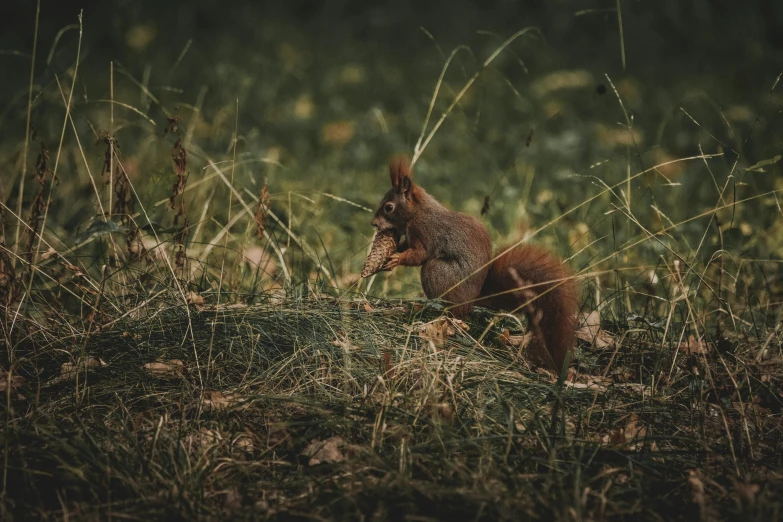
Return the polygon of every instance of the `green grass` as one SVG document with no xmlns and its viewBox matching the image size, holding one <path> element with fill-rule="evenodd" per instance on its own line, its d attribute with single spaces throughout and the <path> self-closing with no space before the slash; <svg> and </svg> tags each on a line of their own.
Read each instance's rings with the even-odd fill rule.
<svg viewBox="0 0 783 522">
<path fill-rule="evenodd" d="M 0 430 L 3 453 L 0 511 L 5 519 L 196 519 L 485 520 L 516 519 L 773 520 L 781 517 L 782 478 L 781 213 L 780 71 L 768 69 L 781 53 L 757 31 L 763 16 L 740 7 L 729 20 L 622 3 L 622 34 L 615 12 L 584 12 L 569 4 L 530 9 L 548 25 L 503 44 L 529 21 L 466 6 L 438 12 L 438 19 L 399 6 L 406 21 L 377 26 L 371 39 L 337 11 L 308 17 L 248 6 L 228 14 L 192 7 L 221 21 L 187 42 L 164 24 L 168 7 L 141 7 L 145 17 L 132 16 L 120 6 L 94 8 L 114 23 L 118 42 L 107 58 L 94 35 L 103 30 L 90 12 L 59 37 L 44 2 L 35 34 L 35 54 L 27 34 L 0 55 L 13 73 L 0 89 L 0 217 L 0 374 L 4 405 Z M 417 153 L 416 180 L 443 203 L 478 217 L 488 195 L 491 209 L 483 218 L 498 246 L 528 239 L 547 245 L 567 259 L 580 283 L 582 326 L 570 373 L 559 377 L 529 366 L 517 342 L 525 323 L 478 309 L 465 329 L 453 324 L 441 338 L 443 303 L 423 301 L 416 271 L 400 269 L 361 282 L 358 275 L 372 234 L 371 213 L 388 184 L 385 163 L 394 152 Z M 678 58 L 661 58 L 670 43 L 649 28 L 666 26 L 677 35 L 691 35 L 704 46 L 683 47 Z M 739 50 L 727 56 L 716 54 L 708 42 L 719 32 Z M 493 30 L 476 32 L 461 25 L 468 18 Z"/>
</svg>

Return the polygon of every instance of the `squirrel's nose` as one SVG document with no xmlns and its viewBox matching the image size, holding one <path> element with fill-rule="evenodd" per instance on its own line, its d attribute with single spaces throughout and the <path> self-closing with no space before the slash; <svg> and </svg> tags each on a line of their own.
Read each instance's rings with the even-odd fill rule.
<svg viewBox="0 0 783 522">
<path fill-rule="evenodd" d="M 372 225 L 373 226 L 377 228 L 379 225 L 378 218 L 376 217 L 375 219 L 374 217 L 371 223 Z"/>
</svg>

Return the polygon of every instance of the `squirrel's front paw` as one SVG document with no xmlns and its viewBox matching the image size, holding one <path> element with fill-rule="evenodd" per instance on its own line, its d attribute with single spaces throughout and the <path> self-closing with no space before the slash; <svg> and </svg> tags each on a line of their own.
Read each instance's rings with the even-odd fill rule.
<svg viewBox="0 0 783 522">
<path fill-rule="evenodd" d="M 388 258 L 382 268 L 383 271 L 390 271 L 396 267 L 400 265 L 400 261 L 401 253 L 394 253 Z"/>
</svg>

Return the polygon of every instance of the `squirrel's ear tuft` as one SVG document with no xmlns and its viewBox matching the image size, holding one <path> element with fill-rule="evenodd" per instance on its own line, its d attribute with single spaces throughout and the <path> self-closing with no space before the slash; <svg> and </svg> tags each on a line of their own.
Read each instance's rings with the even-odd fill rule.
<svg viewBox="0 0 783 522">
<path fill-rule="evenodd" d="M 408 157 L 404 155 L 399 155 L 392 158 L 389 166 L 391 183 L 394 188 L 401 189 L 407 192 L 412 184 L 412 174 Z"/>
</svg>

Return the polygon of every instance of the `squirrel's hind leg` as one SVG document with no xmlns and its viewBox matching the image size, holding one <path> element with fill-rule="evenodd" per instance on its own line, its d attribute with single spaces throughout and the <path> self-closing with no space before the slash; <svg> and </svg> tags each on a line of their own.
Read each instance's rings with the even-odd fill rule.
<svg viewBox="0 0 783 522">
<path fill-rule="evenodd" d="M 423 265 L 421 273 L 422 288 L 429 299 L 439 298 L 453 304 L 449 308 L 449 312 L 458 319 L 463 319 L 469 315 L 479 296 L 485 275 L 484 271 L 474 274 L 463 274 L 460 267 L 451 262 L 440 259 L 431 259 Z"/>
</svg>

